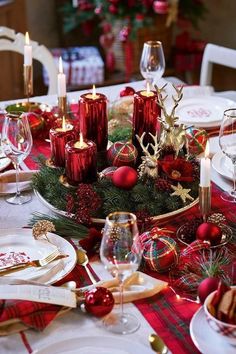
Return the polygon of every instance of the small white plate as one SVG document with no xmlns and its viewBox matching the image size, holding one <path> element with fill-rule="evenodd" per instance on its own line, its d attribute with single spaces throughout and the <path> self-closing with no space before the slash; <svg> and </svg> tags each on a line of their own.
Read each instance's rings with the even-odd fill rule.
<svg viewBox="0 0 236 354">
<path fill-rule="evenodd" d="M 208 128 L 219 126 L 223 117 L 223 111 L 229 108 L 236 107 L 236 102 L 225 98 L 213 96 L 201 96 L 203 97 L 187 98 L 182 100 L 176 109 L 176 115 L 179 119 L 178 124 L 182 123 L 186 125 L 194 125 L 195 127 Z"/>
<path fill-rule="evenodd" d="M 51 344 L 41 349 L 34 351 L 33 354 L 56 354 L 60 353 L 67 354 L 140 354 L 151 354 L 154 352 L 152 350 L 136 341 L 127 340 L 119 337 L 93 336 L 86 337 L 73 338 Z"/>
<path fill-rule="evenodd" d="M 219 151 L 213 156 L 212 161 L 212 166 L 219 174 L 228 179 L 233 180 L 233 168 L 231 160 L 221 151 Z"/>
<path fill-rule="evenodd" d="M 43 258 L 52 252 L 57 247 L 61 253 L 69 256 L 65 258 L 51 263 L 44 267 L 40 268 L 32 267 L 6 275 L 5 277 L 10 277 L 14 276 L 15 279 L 31 280 L 37 279 L 38 282 L 45 277 L 46 273 L 50 273 L 50 278 L 44 283 L 49 284 L 57 282 L 66 276 L 74 267 L 76 263 L 76 253 L 72 245 L 68 241 L 57 235 L 52 233 L 48 233 L 47 236 L 51 243 L 46 241 L 36 240 L 33 238 L 31 229 L 2 229 L 0 232 L 0 247 L 1 253 L 18 252 L 24 252 L 31 260 Z M 55 267 L 59 262 L 63 262 L 63 267 L 56 271 L 57 272 L 50 272 Z"/>
<path fill-rule="evenodd" d="M 208 325 L 204 310 L 202 306 L 194 315 L 190 323 L 190 334 L 195 346 L 199 349 L 201 353 L 206 354 L 236 354 L 236 348 L 228 343 Z"/>
</svg>

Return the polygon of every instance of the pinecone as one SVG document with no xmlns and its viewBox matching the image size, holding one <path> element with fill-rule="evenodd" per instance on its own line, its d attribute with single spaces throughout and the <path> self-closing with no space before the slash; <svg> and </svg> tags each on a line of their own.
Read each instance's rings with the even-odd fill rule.
<svg viewBox="0 0 236 354">
<path fill-rule="evenodd" d="M 156 188 L 160 191 L 166 192 L 170 192 L 172 191 L 171 187 L 171 183 L 166 179 L 162 178 L 158 178 L 155 182 L 155 184 Z"/>
<path fill-rule="evenodd" d="M 202 219 L 200 218 L 196 218 L 196 219 L 189 221 L 184 224 L 178 229 L 177 234 L 179 239 L 188 244 L 192 242 L 196 239 L 196 231 L 198 227 L 202 222 Z"/>
<path fill-rule="evenodd" d="M 190 158 L 189 161 L 189 163 L 190 161 L 193 167 L 193 174 L 194 180 L 199 179 L 200 177 L 200 166 L 198 161 L 194 158 Z"/>
</svg>

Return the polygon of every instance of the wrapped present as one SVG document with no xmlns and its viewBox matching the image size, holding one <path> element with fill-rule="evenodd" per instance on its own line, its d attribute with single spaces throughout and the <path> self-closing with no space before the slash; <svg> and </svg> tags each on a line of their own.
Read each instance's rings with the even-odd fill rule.
<svg viewBox="0 0 236 354">
<path fill-rule="evenodd" d="M 58 48 L 51 49 L 54 58 L 57 65 L 60 56 L 62 57 L 63 63 L 63 69 L 67 79 L 67 86 L 73 86 L 93 84 L 98 84 L 104 82 L 104 63 L 98 50 L 96 47 L 89 47 L 80 47 Z M 48 75 L 45 69 L 43 69 L 43 73 L 44 83 L 47 87 L 49 82 Z"/>
</svg>

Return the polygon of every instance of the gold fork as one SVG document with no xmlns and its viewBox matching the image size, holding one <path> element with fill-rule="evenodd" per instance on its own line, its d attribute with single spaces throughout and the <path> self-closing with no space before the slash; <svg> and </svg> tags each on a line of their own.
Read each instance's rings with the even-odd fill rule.
<svg viewBox="0 0 236 354">
<path fill-rule="evenodd" d="M 64 258 L 65 256 L 66 255 L 61 255 L 58 249 L 55 249 L 55 250 L 44 258 L 30 261 L 28 262 L 24 262 L 20 263 L 10 266 L 0 269 L 0 276 L 9 274 L 9 273 L 25 269 L 29 267 L 43 267 L 50 263 L 51 262 L 57 259 Z"/>
</svg>

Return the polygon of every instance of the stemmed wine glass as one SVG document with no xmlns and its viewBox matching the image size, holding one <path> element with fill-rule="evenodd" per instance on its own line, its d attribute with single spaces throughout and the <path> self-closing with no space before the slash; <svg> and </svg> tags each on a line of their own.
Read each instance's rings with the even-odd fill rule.
<svg viewBox="0 0 236 354">
<path fill-rule="evenodd" d="M 5 154 L 12 162 L 16 170 L 16 192 L 15 196 L 5 199 L 9 203 L 19 205 L 29 202 L 31 199 L 31 195 L 21 195 L 19 188 L 19 166 L 22 161 L 27 157 L 31 150 L 32 146 L 32 137 L 30 128 L 28 120 L 28 113 L 16 112 L 11 112 L 5 114 L 2 130 L 2 147 Z"/>
<path fill-rule="evenodd" d="M 108 215 L 105 222 L 100 250 L 100 257 L 106 269 L 111 273 L 113 277 L 117 277 L 119 281 L 120 291 L 120 309 L 118 312 L 112 311 L 112 313 L 104 319 L 104 324 L 107 329 L 118 334 L 134 333 L 140 326 L 138 319 L 130 313 L 124 313 L 123 308 L 123 285 L 125 279 L 138 269 L 142 257 L 142 253 L 137 224 L 136 217 L 134 214 L 127 212 L 115 212 Z"/>
<path fill-rule="evenodd" d="M 164 73 L 165 69 L 165 59 L 162 44 L 162 42 L 158 41 L 148 41 L 144 43 L 140 62 L 140 71 L 142 75 L 150 85 L 151 87 L 153 84 L 153 82 L 161 78 Z"/>
<path fill-rule="evenodd" d="M 219 144 L 222 151 L 225 155 L 231 159 L 233 166 L 233 189 L 227 192 L 222 193 L 221 197 L 225 200 L 236 204 L 236 108 L 232 108 L 224 111 L 223 119 L 221 125 L 219 135 Z"/>
</svg>

